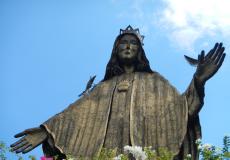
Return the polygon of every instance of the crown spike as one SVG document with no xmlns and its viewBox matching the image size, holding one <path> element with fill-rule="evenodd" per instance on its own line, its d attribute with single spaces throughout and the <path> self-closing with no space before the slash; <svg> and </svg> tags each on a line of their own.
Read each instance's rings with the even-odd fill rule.
<svg viewBox="0 0 230 160">
<path fill-rule="evenodd" d="M 127 29 L 122 30 L 124 29 L 120 29 L 120 35 L 125 34 L 133 34 L 137 36 L 140 41 L 142 45 L 144 45 L 143 42 L 144 36 L 140 34 L 139 28 L 133 29 L 131 25 L 129 25 L 125 28 Z"/>
</svg>

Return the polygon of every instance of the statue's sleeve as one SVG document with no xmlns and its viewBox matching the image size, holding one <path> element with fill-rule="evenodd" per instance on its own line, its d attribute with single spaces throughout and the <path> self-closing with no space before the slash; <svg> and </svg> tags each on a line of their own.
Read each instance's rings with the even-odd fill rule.
<svg viewBox="0 0 230 160">
<path fill-rule="evenodd" d="M 186 97 L 187 101 L 188 111 L 188 117 L 189 117 L 188 121 L 187 132 L 185 137 L 183 143 L 180 153 L 178 155 L 179 159 L 183 159 L 188 155 L 186 154 L 190 154 L 192 155 L 192 159 L 199 159 L 199 152 L 198 152 L 196 143 L 195 143 L 197 139 L 201 138 L 201 128 L 198 114 L 202 107 L 204 103 L 204 95 L 205 97 L 204 90 L 204 84 L 198 82 L 194 76 L 190 84 L 187 89 L 182 95 Z"/>
<path fill-rule="evenodd" d="M 189 117 L 193 117 L 197 115 L 201 109 L 204 103 L 204 95 L 205 97 L 204 88 L 204 84 L 200 83 L 194 76 L 189 86 L 185 92 L 184 91 L 183 96 L 185 96 L 187 100 L 189 115 Z"/>
</svg>

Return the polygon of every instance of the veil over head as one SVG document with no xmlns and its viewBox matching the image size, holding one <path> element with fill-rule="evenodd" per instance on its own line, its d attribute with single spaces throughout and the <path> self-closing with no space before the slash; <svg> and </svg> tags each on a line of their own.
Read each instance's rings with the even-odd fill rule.
<svg viewBox="0 0 230 160">
<path fill-rule="evenodd" d="M 136 37 L 138 41 L 138 46 L 139 46 L 137 59 L 136 60 L 134 63 L 135 67 L 135 72 L 146 72 L 153 73 L 153 72 L 150 67 L 149 62 L 145 54 L 144 50 L 142 46 L 142 42 L 140 40 L 137 36 L 136 34 L 132 33 L 125 33 L 118 35 L 116 39 L 115 40 L 113 47 L 111 56 L 109 61 L 106 67 L 106 72 L 103 81 L 110 79 L 115 76 L 121 75 L 124 71 L 118 59 L 117 52 L 118 54 L 118 44 L 119 44 L 122 37 L 126 35 L 132 35 Z"/>
</svg>

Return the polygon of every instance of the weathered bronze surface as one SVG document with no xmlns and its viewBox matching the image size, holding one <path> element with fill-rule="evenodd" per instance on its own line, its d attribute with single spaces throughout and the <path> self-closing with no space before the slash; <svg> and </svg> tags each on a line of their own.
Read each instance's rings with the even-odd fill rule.
<svg viewBox="0 0 230 160">
<path fill-rule="evenodd" d="M 187 58 L 190 63 L 198 67 L 188 88 L 183 94 L 179 94 L 177 90 L 164 78 L 158 73 L 151 70 L 149 64 L 142 46 L 144 37 L 139 34 L 139 30 L 134 30 L 130 25 L 125 30 L 121 30 L 120 35 L 116 38 L 110 59 L 107 65 L 104 79 L 98 84 L 87 94 L 85 94 L 62 112 L 52 117 L 37 128 L 28 129 L 16 135 L 15 138 L 22 137 L 19 141 L 11 145 L 12 149 L 18 153 L 26 153 L 43 143 L 43 151 L 48 156 L 60 155 L 62 157 L 67 154 L 77 157 L 82 156 L 89 159 L 99 153 L 102 147 L 109 148 L 118 148 L 118 152 L 122 152 L 122 148 L 126 145 L 151 146 L 155 149 L 161 147 L 165 147 L 174 153 L 176 159 L 183 160 L 187 154 L 191 154 L 194 160 L 198 160 L 198 155 L 195 143 L 195 140 L 201 137 L 201 129 L 198 115 L 203 105 L 204 91 L 204 86 L 207 80 L 211 78 L 218 70 L 221 66 L 225 57 L 224 48 L 221 43 L 217 43 L 206 56 L 203 50 L 196 60 L 189 57 Z"/>
</svg>

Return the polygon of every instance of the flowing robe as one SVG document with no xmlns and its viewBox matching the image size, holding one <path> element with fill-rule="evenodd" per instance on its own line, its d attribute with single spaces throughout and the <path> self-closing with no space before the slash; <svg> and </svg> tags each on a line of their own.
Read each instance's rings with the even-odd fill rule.
<svg viewBox="0 0 230 160">
<path fill-rule="evenodd" d="M 203 97 L 193 80 L 185 93 L 181 95 L 173 86 L 158 73 L 135 72 L 131 74 L 124 74 L 114 77 L 109 80 L 99 83 L 89 94 L 82 97 L 67 108 L 62 112 L 52 117 L 41 125 L 49 134 L 52 141 L 43 143 L 43 149 L 46 154 L 50 153 L 50 148 L 56 148 L 60 153 L 69 154 L 76 158 L 81 156 L 90 159 L 98 154 L 103 147 L 112 149 L 117 148 L 119 152 L 122 152 L 123 147 L 127 145 L 147 147 L 151 145 L 154 150 L 160 147 L 168 148 L 175 155 L 175 159 L 180 159 L 189 153 L 196 159 L 196 149 L 194 149 L 195 140 L 200 137 L 200 126 L 198 116 L 199 110 L 203 103 Z"/>
</svg>

